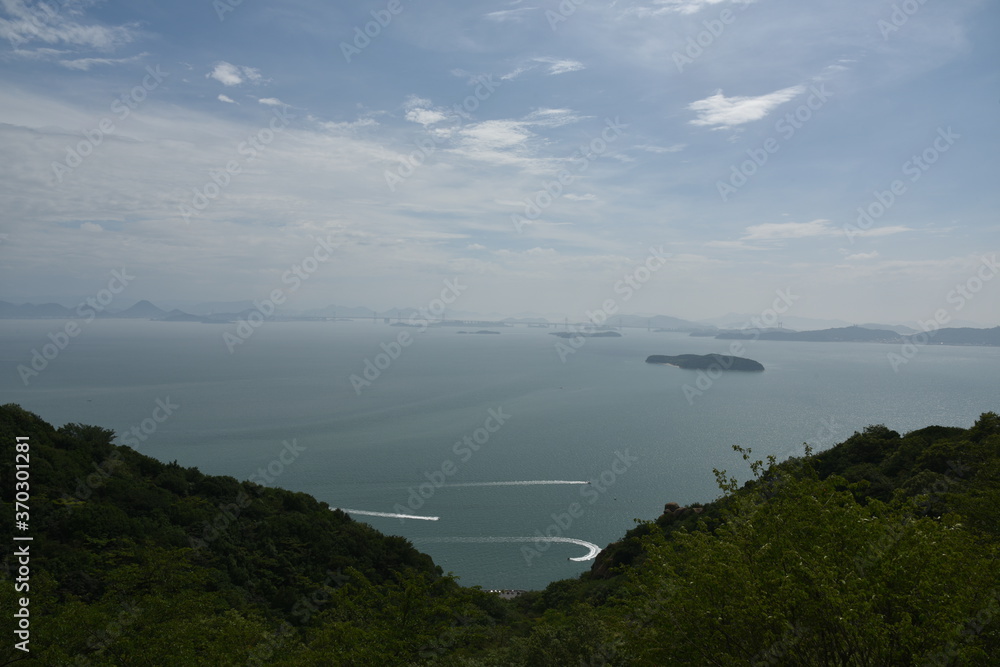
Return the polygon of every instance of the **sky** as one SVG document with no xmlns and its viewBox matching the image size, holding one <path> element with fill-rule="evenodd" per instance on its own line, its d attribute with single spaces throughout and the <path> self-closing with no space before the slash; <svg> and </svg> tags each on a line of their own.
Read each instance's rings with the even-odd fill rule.
<svg viewBox="0 0 1000 667">
<path fill-rule="evenodd" d="M 939 316 L 991 326 L 1000 325 L 1000 281 L 994 261 L 1000 249 L 996 179 L 1000 101 L 1000 5 L 986 0 L 619 0 L 506 1 L 394 0 L 351 2 L 228 0 L 171 1 L 0 0 L 0 300 L 74 300 L 101 293 L 124 270 L 113 304 L 281 299 L 290 309 L 328 306 L 425 307 L 457 283 L 452 308 L 473 312 L 583 317 L 598 309 L 699 319 L 730 313 L 762 313 L 786 293 L 790 316 L 907 323 Z"/>
</svg>

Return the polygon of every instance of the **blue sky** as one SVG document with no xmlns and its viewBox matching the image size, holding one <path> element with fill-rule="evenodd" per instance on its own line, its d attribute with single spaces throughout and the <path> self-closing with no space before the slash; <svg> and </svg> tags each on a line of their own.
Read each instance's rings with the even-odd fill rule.
<svg viewBox="0 0 1000 667">
<path fill-rule="evenodd" d="M 120 302 L 260 299 L 280 288 L 291 306 L 427 306 L 449 278 L 467 286 L 454 308 L 478 312 L 537 313 L 578 318 L 612 298 L 622 311 L 707 319 L 727 312 L 760 313 L 788 288 L 797 296 L 792 315 L 864 321 L 926 320 L 942 308 L 956 319 L 999 325 L 1000 283 L 982 261 L 1000 251 L 996 187 L 1000 7 L 984 0 L 879 1 L 703 0 L 472 2 L 409 0 L 334 4 L 310 1 L 124 2 L 0 0 L 0 298 L 15 301 L 94 295 L 122 266 L 135 276 Z M 334 249 L 295 290 L 281 277 L 312 254 L 319 238 Z M 652 274 L 637 273 L 653 247 L 671 258 Z M 625 276 L 649 277 L 626 295 L 614 287 Z M 972 289 L 967 299 L 949 299 L 958 285 Z M 859 208 L 874 214 L 859 225 Z"/>
</svg>

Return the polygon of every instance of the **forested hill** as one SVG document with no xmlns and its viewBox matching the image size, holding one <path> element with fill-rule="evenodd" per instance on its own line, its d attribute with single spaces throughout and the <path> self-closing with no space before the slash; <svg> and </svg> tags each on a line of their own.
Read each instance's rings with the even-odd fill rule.
<svg viewBox="0 0 1000 667">
<path fill-rule="evenodd" d="M 10 635 L 0 648 L 0 664 L 79 665 L 460 665 L 473 666 L 652 665 L 988 665 L 1000 651 L 1000 415 L 986 412 L 972 428 L 930 427 L 902 435 L 880 425 L 868 428 L 827 451 L 783 462 L 747 460 L 754 479 L 741 486 L 725 472 L 717 472 L 721 497 L 686 509 L 669 502 L 662 517 L 641 523 L 603 553 L 591 572 L 506 603 L 494 595 L 460 586 L 402 538 L 387 537 L 308 496 L 163 463 L 111 443 L 112 431 L 73 424 L 56 429 L 15 405 L 0 406 L 2 524 L 8 536 L 14 531 L 14 444 L 16 436 L 30 436 L 30 590 L 13 590 L 20 565 L 8 547 L 0 596 L 6 615 L 30 597 L 30 655 L 16 649 Z"/>
<path fill-rule="evenodd" d="M 16 436 L 30 437 L 30 591 L 15 593 L 10 583 L 19 568 L 11 548 L 5 549 L 3 598 L 4 615 L 22 595 L 30 598 L 31 635 L 29 655 L 13 647 L 9 633 L 0 648 L 0 664 L 28 656 L 39 664 L 122 665 L 331 664 L 404 664 L 436 646 L 442 633 L 462 617 L 470 628 L 488 627 L 505 616 L 505 606 L 495 596 L 460 587 L 404 538 L 386 536 L 305 494 L 276 489 L 158 461 L 112 442 L 113 431 L 71 423 L 57 429 L 16 405 L 0 406 L 3 535 L 19 534 L 14 530 L 14 445 Z"/>
</svg>

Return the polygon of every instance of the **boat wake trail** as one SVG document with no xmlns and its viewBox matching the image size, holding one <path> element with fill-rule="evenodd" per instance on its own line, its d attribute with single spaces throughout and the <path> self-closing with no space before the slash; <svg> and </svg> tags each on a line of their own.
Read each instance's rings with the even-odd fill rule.
<svg viewBox="0 0 1000 667">
<path fill-rule="evenodd" d="M 545 485 L 582 485 L 589 484 L 589 481 L 566 480 L 525 480 L 521 481 L 506 481 L 484 482 L 452 483 L 444 486 L 457 487 L 499 486 Z"/>
<path fill-rule="evenodd" d="M 404 519 L 412 519 L 434 521 L 440 520 L 438 516 L 424 516 L 404 514 L 357 510 L 342 508 L 333 508 L 352 515 L 356 514 L 359 515 L 373 516 Z"/>
<path fill-rule="evenodd" d="M 594 559 L 601 551 L 600 547 L 595 544 L 582 540 L 571 538 L 559 537 L 535 536 L 533 537 L 452 537 L 430 538 L 414 538 L 414 542 L 468 543 L 520 543 L 543 542 L 556 542 L 576 544 L 587 548 L 589 552 L 582 556 L 569 558 L 569 560 L 581 562 Z"/>
</svg>

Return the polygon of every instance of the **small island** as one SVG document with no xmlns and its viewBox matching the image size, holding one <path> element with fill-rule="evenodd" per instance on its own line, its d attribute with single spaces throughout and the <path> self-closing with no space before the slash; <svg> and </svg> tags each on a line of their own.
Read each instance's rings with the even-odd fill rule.
<svg viewBox="0 0 1000 667">
<path fill-rule="evenodd" d="M 698 369 L 707 370 L 713 368 L 717 368 L 721 370 L 750 371 L 765 371 L 764 366 L 755 360 L 728 355 L 713 354 L 703 355 L 687 354 L 674 356 L 660 355 L 652 355 L 646 358 L 646 363 L 657 364 L 666 364 L 685 369 Z"/>
</svg>

